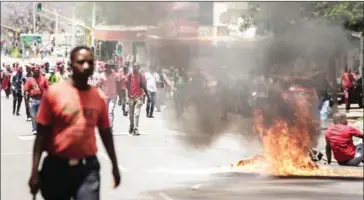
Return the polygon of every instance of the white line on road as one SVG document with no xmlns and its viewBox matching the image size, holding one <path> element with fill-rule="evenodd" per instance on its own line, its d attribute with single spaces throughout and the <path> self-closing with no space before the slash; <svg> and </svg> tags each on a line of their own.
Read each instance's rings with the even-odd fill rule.
<svg viewBox="0 0 364 200">
<path fill-rule="evenodd" d="M 19 136 L 17 137 L 21 140 L 27 141 L 28 140 L 34 140 L 35 138 L 35 136 L 33 135 L 25 135 L 21 136 Z"/>
<path fill-rule="evenodd" d="M 165 200 L 175 200 L 175 199 L 166 194 L 162 192 L 160 192 L 157 194 Z"/>
<path fill-rule="evenodd" d="M 99 151 L 97 154 L 102 158 L 109 161 L 109 159 L 108 155 L 103 152 Z M 119 163 L 118 162 L 119 166 L 119 170 L 123 172 L 128 172 L 128 169 L 124 167 Z"/>
<path fill-rule="evenodd" d="M 2 151 L 1 156 L 6 155 L 23 155 L 32 154 L 32 152 L 11 152 L 3 153 Z"/>
</svg>

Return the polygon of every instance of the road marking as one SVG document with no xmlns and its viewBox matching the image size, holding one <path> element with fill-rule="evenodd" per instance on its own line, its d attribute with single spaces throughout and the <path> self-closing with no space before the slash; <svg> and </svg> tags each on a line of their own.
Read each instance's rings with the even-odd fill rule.
<svg viewBox="0 0 364 200">
<path fill-rule="evenodd" d="M 160 192 L 157 194 L 165 200 L 175 200 L 175 199 L 166 194 L 162 192 Z"/>
<path fill-rule="evenodd" d="M 35 135 L 21 135 L 17 137 L 21 140 L 27 141 L 28 140 L 34 140 L 35 139 Z"/>
<path fill-rule="evenodd" d="M 118 136 L 125 135 L 131 136 L 133 135 L 129 134 L 129 132 L 121 132 L 113 134 L 114 136 Z M 145 132 L 141 132 L 140 130 L 140 133 L 139 131 L 140 135 L 149 135 L 149 133 Z"/>
<path fill-rule="evenodd" d="M 103 152 L 99 151 L 97 154 L 102 158 L 109 161 L 110 160 L 107 154 Z M 119 167 L 119 170 L 123 172 L 128 172 L 129 170 L 121 165 L 122 164 L 118 163 Z"/>
<path fill-rule="evenodd" d="M 1 156 L 4 155 L 23 155 L 32 154 L 32 152 L 14 152 L 10 153 L 12 152 L 3 153 L 2 151 Z"/>
</svg>

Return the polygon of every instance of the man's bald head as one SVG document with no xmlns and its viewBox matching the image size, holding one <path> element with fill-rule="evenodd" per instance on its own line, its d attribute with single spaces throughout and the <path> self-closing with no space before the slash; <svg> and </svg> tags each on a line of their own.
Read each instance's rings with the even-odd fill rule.
<svg viewBox="0 0 364 200">
<path fill-rule="evenodd" d="M 347 123 L 347 118 L 346 114 L 342 113 L 335 113 L 333 116 L 333 123 L 336 124 L 342 124 L 346 125 Z"/>
</svg>

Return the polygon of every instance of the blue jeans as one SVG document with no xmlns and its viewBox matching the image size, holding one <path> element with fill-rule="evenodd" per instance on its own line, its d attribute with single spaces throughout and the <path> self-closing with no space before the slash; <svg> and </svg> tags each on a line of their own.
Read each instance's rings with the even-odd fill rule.
<svg viewBox="0 0 364 200">
<path fill-rule="evenodd" d="M 37 130 L 36 118 L 38 111 L 40 103 L 40 99 L 36 99 L 30 98 L 29 100 L 30 116 L 31 114 L 32 123 L 32 127 L 33 131 L 36 130 Z"/>
<path fill-rule="evenodd" d="M 114 109 L 116 104 L 117 98 L 118 97 L 111 97 L 109 98 L 108 99 L 108 113 L 110 122 L 111 128 L 113 127 L 114 115 Z"/>
</svg>

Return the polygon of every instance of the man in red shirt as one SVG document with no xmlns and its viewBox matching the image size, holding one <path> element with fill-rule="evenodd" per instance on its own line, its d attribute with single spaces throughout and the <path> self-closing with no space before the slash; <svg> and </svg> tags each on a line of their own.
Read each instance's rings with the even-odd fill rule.
<svg viewBox="0 0 364 200">
<path fill-rule="evenodd" d="M 39 107 L 40 101 L 44 93 L 48 88 L 49 86 L 48 82 L 43 75 L 41 75 L 39 66 L 35 66 L 33 73 L 33 76 L 28 78 L 25 83 L 24 87 L 24 91 L 25 103 L 29 105 L 31 118 L 32 118 L 32 129 L 33 134 L 37 134 L 37 125 L 35 119 L 37 115 Z"/>
<path fill-rule="evenodd" d="M 331 162 L 331 151 L 333 152 L 334 158 L 338 161 L 339 165 L 356 166 L 363 162 L 364 155 L 363 152 L 363 144 L 354 145 L 352 137 L 355 136 L 355 137 L 364 138 L 362 133 L 357 129 L 353 127 L 347 125 L 347 119 L 345 114 L 339 113 L 335 113 L 333 117 L 334 123 L 326 132 L 325 136 L 326 142 L 326 154 L 329 165 Z"/>
<path fill-rule="evenodd" d="M 100 165 L 96 156 L 97 150 L 96 144 L 95 127 L 97 126 L 103 143 L 111 160 L 115 187 L 119 185 L 120 181 L 120 177 L 108 115 L 106 101 L 102 97 L 97 88 L 88 84 L 88 79 L 92 74 L 94 70 L 94 59 L 90 48 L 83 46 L 78 46 L 72 50 L 70 57 L 73 72 L 72 79 L 53 84 L 50 88 L 44 95 L 41 102 L 37 119 L 38 127 L 38 133 L 35 140 L 33 152 L 33 162 L 31 176 L 29 183 L 32 194 L 36 194 L 39 186 L 44 200 L 52 200 L 57 199 L 68 200 L 72 199 L 79 200 L 96 200 L 100 199 Z M 48 153 L 43 162 L 41 171 L 38 173 L 38 169 L 43 150 Z"/>
<path fill-rule="evenodd" d="M 118 89 L 119 93 L 119 99 L 118 103 L 119 107 L 121 105 L 122 107 L 122 111 L 124 116 L 126 116 L 128 115 L 127 100 L 127 95 L 126 82 L 126 78 L 129 73 L 129 66 L 127 65 L 121 68 L 119 72 L 120 76 L 121 84 L 118 84 L 118 87 L 120 87 L 120 89 Z"/>
<path fill-rule="evenodd" d="M 349 112 L 350 108 L 350 103 L 351 93 L 355 86 L 355 75 L 351 70 L 351 68 L 347 69 L 349 68 L 345 67 L 344 72 L 341 77 L 341 83 L 344 90 L 344 95 L 346 107 L 346 112 Z"/>
<path fill-rule="evenodd" d="M 135 62 L 133 66 L 133 72 L 127 75 L 126 82 L 126 87 L 128 91 L 129 105 L 129 116 L 130 126 L 129 133 L 133 135 L 140 135 L 138 130 L 139 126 L 139 122 L 140 110 L 143 104 L 143 97 L 144 91 L 146 95 L 148 100 L 150 100 L 150 96 L 148 91 L 146 87 L 146 79 L 144 75 L 140 71 L 140 67 L 139 63 Z"/>
</svg>

